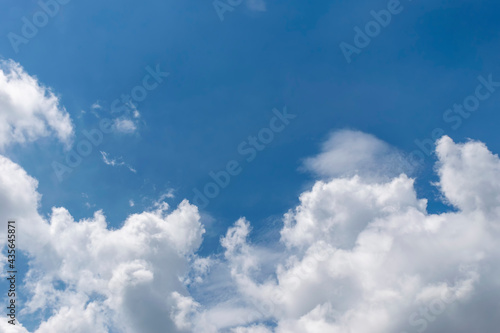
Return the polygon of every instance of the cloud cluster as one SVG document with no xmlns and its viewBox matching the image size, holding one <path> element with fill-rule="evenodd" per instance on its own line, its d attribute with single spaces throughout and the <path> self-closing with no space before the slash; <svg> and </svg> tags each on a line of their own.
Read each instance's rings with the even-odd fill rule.
<svg viewBox="0 0 500 333">
<path fill-rule="evenodd" d="M 16 164 L 2 156 L 0 160 L 0 186 L 2 213 L 15 217 L 18 228 L 18 248 L 26 252 L 31 258 L 29 271 L 24 286 L 31 294 L 28 302 L 22 311 L 26 314 L 44 313 L 48 310 L 52 314 L 42 322 L 36 332 L 109 332 L 111 327 L 123 332 L 182 332 L 182 326 L 178 330 L 176 325 L 182 321 L 186 305 L 183 297 L 187 292 L 180 279 L 188 269 L 190 260 L 201 243 L 203 230 L 197 208 L 184 200 L 175 210 L 169 212 L 166 202 L 158 209 L 129 216 L 120 229 L 108 230 L 105 217 L 100 210 L 91 218 L 76 222 L 65 208 L 54 208 L 48 221 L 37 214 L 39 196 L 36 191 L 37 182 Z M 0 238 L 5 241 L 4 229 Z"/>
<path fill-rule="evenodd" d="M 499 234 L 500 230 L 500 160 L 481 143 L 472 141 L 464 144 L 456 144 L 447 136 L 437 142 L 439 186 L 445 199 L 456 208 L 456 212 L 429 214 L 426 210 L 426 200 L 417 198 L 412 179 L 403 174 L 385 182 L 373 183 L 356 176 L 317 182 L 311 190 L 300 195 L 300 204 L 285 215 L 280 238 L 284 248 L 281 257 L 274 262 L 276 268 L 273 273 L 263 277 L 259 270 L 266 265 L 267 256 L 257 255 L 264 250 L 248 241 L 250 224 L 240 219 L 222 240 L 230 272 L 241 302 L 246 303 L 249 316 L 241 318 L 242 322 L 239 327 L 233 328 L 233 332 L 274 332 L 278 333 L 329 332 L 335 333 L 360 332 L 493 332 L 500 321 L 490 314 L 500 311 L 500 293 L 498 261 L 500 256 Z"/>
<path fill-rule="evenodd" d="M 59 105 L 59 99 L 50 89 L 40 84 L 36 78 L 28 75 L 19 64 L 11 61 L 0 61 L 0 110 L 0 149 L 4 149 L 8 144 L 30 142 L 42 137 L 46 137 L 53 134 L 69 148 L 73 134 L 73 127 L 69 115 L 63 107 Z"/>
</svg>

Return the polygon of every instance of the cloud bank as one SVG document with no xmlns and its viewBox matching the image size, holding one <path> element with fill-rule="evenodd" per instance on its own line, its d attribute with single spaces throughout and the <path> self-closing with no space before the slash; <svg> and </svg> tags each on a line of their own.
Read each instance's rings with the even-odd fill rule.
<svg viewBox="0 0 500 333">
<path fill-rule="evenodd" d="M 345 154 L 344 142 L 352 139 L 355 147 L 366 146 L 385 152 L 385 144 L 369 135 L 344 132 L 333 136 L 320 155 L 308 161 L 330 178 L 317 182 L 299 197 L 300 203 L 285 213 L 278 243 L 258 244 L 250 241 L 251 223 L 244 218 L 238 219 L 221 239 L 222 254 L 200 258 L 196 253 L 201 244 L 204 230 L 197 207 L 185 200 L 173 210 L 164 202 L 147 211 L 129 216 L 120 228 L 109 230 L 103 211 L 97 211 L 91 218 L 75 221 L 66 208 L 54 208 L 47 218 L 38 213 L 40 198 L 36 182 L 19 165 L 0 155 L 0 209 L 5 215 L 15 217 L 19 222 L 19 247 L 30 257 L 30 270 L 23 284 L 29 295 L 23 316 L 40 315 L 42 319 L 35 332 L 160 332 L 307 333 L 448 332 L 494 332 L 500 323 L 497 314 L 500 309 L 500 285 L 498 264 L 500 253 L 500 160 L 483 143 L 472 141 L 459 145 L 446 136 L 437 141 L 437 170 L 442 198 L 456 209 L 452 212 L 433 214 L 426 212 L 427 199 L 417 197 L 413 180 L 404 174 L 375 179 L 358 174 L 335 177 L 340 171 L 351 166 L 330 164 L 330 157 Z M 354 165 L 362 165 L 367 159 L 376 170 L 378 161 L 386 167 L 393 159 L 361 157 Z M 5 230 L 0 230 L 0 243 L 5 241 Z M 0 323 L 0 330 L 11 329 L 4 323 Z M 21 325 L 14 332 L 28 332 Z M 334 171 L 327 173 L 329 165 Z"/>
</svg>

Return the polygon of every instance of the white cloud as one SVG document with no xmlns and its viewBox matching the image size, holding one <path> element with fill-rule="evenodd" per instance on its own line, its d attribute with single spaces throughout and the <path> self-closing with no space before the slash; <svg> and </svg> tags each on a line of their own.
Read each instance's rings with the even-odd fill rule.
<svg viewBox="0 0 500 333">
<path fill-rule="evenodd" d="M 68 113 L 60 104 L 58 97 L 48 88 L 39 83 L 36 77 L 31 76 L 17 63 L 13 61 L 0 61 L 0 114 L 0 149 L 4 149 L 9 144 L 31 142 L 39 138 L 54 135 L 69 148 L 73 135 L 73 127 Z"/>
<path fill-rule="evenodd" d="M 91 105 L 91 109 L 94 110 L 98 109 L 102 109 L 102 107 L 99 101 L 97 101 Z"/>
<path fill-rule="evenodd" d="M 401 173 L 410 173 L 413 169 L 400 152 L 395 148 L 371 135 L 359 131 L 345 130 L 341 130 L 332 133 L 329 138 L 322 146 L 322 153 L 315 157 L 309 158 L 304 161 L 305 168 L 323 177 L 331 178 L 347 176 L 361 175 L 367 178 L 393 177 L 397 176 Z"/>
<path fill-rule="evenodd" d="M 158 200 L 159 201 L 163 201 L 168 198 L 169 199 L 171 199 L 175 197 L 174 193 L 175 191 L 176 190 L 172 188 L 168 188 L 166 192 L 162 194 Z"/>
<path fill-rule="evenodd" d="M 38 181 L 29 176 L 24 169 L 4 156 L 0 155 L 0 208 L 3 218 L 13 219 L 19 221 L 16 226 L 18 237 L 27 239 L 36 238 L 39 240 L 35 243 L 27 242 L 26 245 L 30 246 L 30 251 L 42 250 L 44 242 L 48 236 L 43 219 L 39 215 L 37 210 L 39 201 L 41 197 L 37 191 Z M 0 228 L 0 247 L 5 244 L 6 237 L 5 228 Z M 20 222 L 28 220 L 28 224 Z"/>
<path fill-rule="evenodd" d="M 106 165 L 109 165 L 114 167 L 117 166 L 124 166 L 128 168 L 131 172 L 136 173 L 137 171 L 132 167 L 126 163 L 120 160 L 122 159 L 121 157 L 117 159 L 113 159 L 109 157 L 108 153 L 101 151 L 100 151 L 103 161 Z"/>
<path fill-rule="evenodd" d="M 440 161 L 440 166 L 439 170 L 440 180 L 439 184 L 449 202 L 461 210 L 469 212 L 478 210 L 486 212 L 498 213 L 500 201 L 500 181 L 498 181 L 498 176 L 500 172 L 500 165 L 498 162 L 498 156 L 491 154 L 483 143 L 472 141 L 466 144 L 460 145 L 455 144 L 449 137 L 443 137 L 439 142 L 436 151 Z"/>
<path fill-rule="evenodd" d="M 272 331 L 264 326 L 258 325 L 260 326 L 255 325 L 254 326 L 246 327 L 240 327 L 232 329 L 232 333 L 271 333 Z"/>
<path fill-rule="evenodd" d="M 135 132 L 137 128 L 135 123 L 131 120 L 126 118 L 116 118 L 114 121 L 113 127 L 116 131 L 121 133 L 130 134 Z"/>
<path fill-rule="evenodd" d="M 22 325 L 16 322 L 16 324 L 14 325 L 8 323 L 6 319 L 0 321 L 0 332 L 17 333 L 28 333 L 29 331 L 25 329 Z"/>
<path fill-rule="evenodd" d="M 97 118 L 101 118 L 100 114 L 99 116 L 99 111 L 103 109 L 102 106 L 99 101 L 96 101 L 96 102 L 92 104 L 90 108 L 90 112 Z M 82 114 L 85 114 L 85 111 L 82 110 Z"/>
<path fill-rule="evenodd" d="M 93 208 L 94 206 L 95 208 L 95 204 L 92 204 L 88 202 L 85 202 L 85 206 L 89 209 Z"/>
</svg>

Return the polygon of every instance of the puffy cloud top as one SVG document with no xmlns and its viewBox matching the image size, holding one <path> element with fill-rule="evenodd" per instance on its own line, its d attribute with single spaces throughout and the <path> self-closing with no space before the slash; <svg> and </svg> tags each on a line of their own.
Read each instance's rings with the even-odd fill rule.
<svg viewBox="0 0 500 333">
<path fill-rule="evenodd" d="M 21 143 L 33 141 L 41 137 L 46 137 L 53 134 L 68 147 L 71 143 L 73 128 L 69 115 L 63 107 L 59 105 L 59 99 L 50 89 L 39 83 L 36 77 L 30 76 L 17 62 L 11 61 L 0 61 L 0 149 L 4 149 L 8 145 L 14 143 Z"/>
<path fill-rule="evenodd" d="M 464 144 L 456 144 L 447 136 L 437 142 L 439 184 L 445 198 L 459 210 L 441 214 L 429 214 L 426 209 L 426 200 L 417 198 L 412 179 L 402 175 L 386 180 L 375 181 L 358 176 L 337 178 L 317 182 L 311 189 L 300 196 L 300 204 L 285 215 L 280 239 L 285 248 L 276 256 L 276 245 L 265 249 L 248 241 L 250 222 L 239 219 L 222 240 L 226 253 L 228 270 L 233 287 L 237 289 L 233 303 L 226 304 L 227 312 L 239 305 L 239 325 L 211 321 L 206 326 L 207 318 L 217 318 L 210 314 L 220 308 L 207 309 L 197 317 L 205 319 L 206 332 L 223 331 L 228 328 L 235 332 L 316 333 L 355 333 L 470 332 L 494 332 L 500 323 L 494 314 L 500 310 L 500 293 L 498 260 L 500 256 L 499 204 L 500 160 L 481 143 L 471 141 Z M 268 266 L 275 267 L 272 272 L 264 271 Z"/>
<path fill-rule="evenodd" d="M 16 218 L 18 241 L 16 246 L 30 256 L 30 268 L 24 286 L 30 293 L 29 300 L 23 310 L 24 315 L 50 310 L 52 315 L 39 326 L 36 332 L 109 332 L 110 326 L 123 332 L 184 332 L 183 327 L 176 328 L 180 320 L 175 314 L 185 308 L 183 296 L 187 291 L 180 278 L 186 274 L 192 257 L 200 245 L 204 231 L 197 208 L 186 201 L 181 202 L 175 210 L 170 211 L 167 204 L 160 205 L 158 209 L 129 216 L 121 228 L 113 230 L 108 229 L 105 216 L 98 210 L 92 218 L 76 221 L 65 208 L 54 208 L 49 220 L 45 220 L 37 211 L 40 195 L 36 192 L 37 182 L 15 163 L 0 155 L 0 189 L 2 213 Z M 0 232 L 0 243 L 6 240 L 4 228 Z M 2 321 L 0 329 L 7 329 Z M 27 332 L 19 327 L 18 332 Z M 8 269 L 4 265 L 2 274 Z"/>
<path fill-rule="evenodd" d="M 377 179 L 388 176 L 396 176 L 402 173 L 410 173 L 413 168 L 405 159 L 402 153 L 385 142 L 371 135 L 359 131 L 349 130 L 341 130 L 331 133 L 329 138 L 322 146 L 322 151 L 319 155 L 309 158 L 304 161 L 304 167 L 322 177 L 330 178 L 347 176 L 362 175 L 366 178 L 372 178 Z"/>
</svg>

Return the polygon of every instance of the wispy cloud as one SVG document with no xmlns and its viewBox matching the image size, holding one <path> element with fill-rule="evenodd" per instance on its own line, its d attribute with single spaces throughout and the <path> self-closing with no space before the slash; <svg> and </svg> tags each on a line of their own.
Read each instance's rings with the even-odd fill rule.
<svg viewBox="0 0 500 333">
<path fill-rule="evenodd" d="M 95 204 L 92 204 L 88 202 L 85 202 L 85 206 L 89 209 L 90 209 L 96 206 Z"/>
<path fill-rule="evenodd" d="M 99 101 L 97 101 L 91 105 L 90 110 L 92 111 L 90 111 L 96 118 L 100 118 L 100 116 L 98 112 L 100 110 L 102 110 L 102 106 Z"/>
<path fill-rule="evenodd" d="M 108 153 L 101 151 L 100 151 L 104 163 L 111 166 L 115 167 L 116 166 L 123 166 L 127 167 L 130 171 L 135 173 L 137 172 L 133 167 L 126 163 L 122 160 L 122 157 L 118 157 L 117 159 L 113 159 L 109 157 Z"/>
<path fill-rule="evenodd" d="M 173 198 L 175 197 L 174 192 L 175 190 L 173 188 L 169 188 L 166 192 L 161 195 L 159 201 L 163 200 L 167 198 Z"/>
<path fill-rule="evenodd" d="M 137 128 L 136 124 L 131 120 L 127 118 L 118 118 L 114 120 L 114 126 L 113 124 L 114 129 L 118 132 L 130 134 L 135 132 Z M 138 118 L 138 114 L 137 117 L 135 118 Z"/>
<path fill-rule="evenodd" d="M 92 105 L 91 107 L 93 110 L 98 109 L 102 109 L 102 107 L 99 101 L 97 101 L 93 104 Z"/>
</svg>

